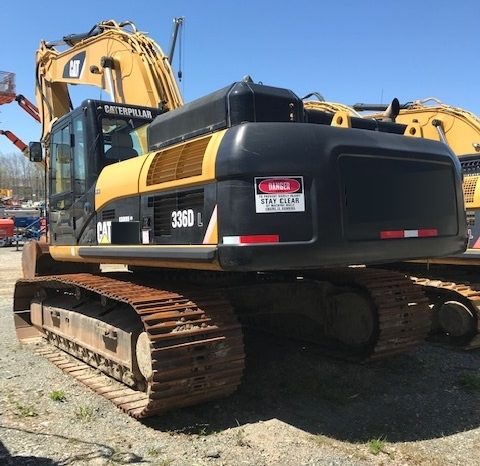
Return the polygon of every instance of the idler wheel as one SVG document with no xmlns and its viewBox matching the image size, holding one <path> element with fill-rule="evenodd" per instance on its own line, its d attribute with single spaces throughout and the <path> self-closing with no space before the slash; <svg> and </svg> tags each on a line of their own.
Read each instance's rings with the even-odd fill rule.
<svg viewBox="0 0 480 466">
<path fill-rule="evenodd" d="M 476 321 L 474 314 L 466 305 L 456 301 L 447 301 L 441 305 L 438 311 L 438 321 L 442 330 L 449 335 L 456 337 L 460 337 L 475 333 Z"/>
<path fill-rule="evenodd" d="M 151 353 L 151 343 L 146 332 L 142 332 L 139 336 L 137 341 L 136 348 L 136 356 L 138 367 L 140 372 L 147 381 L 149 381 L 152 379 L 153 373 Z"/>
</svg>

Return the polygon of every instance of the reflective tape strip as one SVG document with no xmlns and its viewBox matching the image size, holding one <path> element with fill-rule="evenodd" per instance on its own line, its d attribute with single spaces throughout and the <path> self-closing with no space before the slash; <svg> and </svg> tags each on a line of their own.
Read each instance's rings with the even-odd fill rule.
<svg viewBox="0 0 480 466">
<path fill-rule="evenodd" d="M 380 239 L 393 239 L 406 238 L 429 237 L 433 237 L 438 236 L 438 229 L 421 229 L 417 230 L 386 230 L 380 232 Z"/>
<path fill-rule="evenodd" d="M 279 235 L 243 235 L 241 236 L 223 236 L 223 244 L 250 244 L 271 243 L 279 243 Z"/>
</svg>

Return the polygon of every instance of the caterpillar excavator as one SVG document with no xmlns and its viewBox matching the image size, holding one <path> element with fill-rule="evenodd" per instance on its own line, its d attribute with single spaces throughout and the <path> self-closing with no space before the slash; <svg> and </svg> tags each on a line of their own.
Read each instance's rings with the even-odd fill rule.
<svg viewBox="0 0 480 466">
<path fill-rule="evenodd" d="M 468 350 L 480 347 L 480 253 L 480 192 L 477 187 L 480 173 L 480 118 L 468 110 L 443 103 L 439 99 L 431 97 L 402 104 L 397 103 L 397 109 L 392 113 L 392 106 L 387 110 L 387 105 L 358 103 L 352 106 L 336 107 L 334 103 L 316 102 L 305 104 L 326 110 L 329 104 L 331 112 L 344 111 L 353 116 L 364 116 L 369 119 L 394 121 L 417 136 L 443 142 L 459 157 L 463 173 L 463 186 L 469 238 L 468 249 L 462 254 L 439 258 L 430 258 L 426 261 L 412 261 L 393 264 L 389 267 L 410 274 L 413 281 L 424 288 L 433 308 L 433 326 L 434 340 L 453 344 Z"/>
<path fill-rule="evenodd" d="M 368 125 L 360 118 L 351 118 L 347 129 L 337 121 L 325 122 L 289 89 L 257 84 L 246 78 L 184 105 L 168 60 L 156 43 L 129 22 L 109 21 L 100 22 L 86 34 L 68 36 L 58 42 L 41 42 L 37 57 L 37 102 L 42 123 L 42 143 L 30 144 L 31 160 L 45 162 L 49 182 L 48 243 L 29 242 L 24 249 L 23 276 L 15 285 L 14 316 L 18 339 L 44 338 L 50 345 L 42 345 L 41 354 L 136 419 L 226 396 L 240 385 L 245 363 L 242 324 L 254 325 L 263 330 L 319 343 L 330 353 L 361 362 L 409 351 L 425 339 L 430 327 L 428 302 L 422 291 L 402 273 L 363 267 L 368 264 L 457 254 L 464 251 L 467 239 L 459 161 L 443 143 L 401 135 L 399 125 L 383 121 Z M 92 84 L 110 93 L 112 101 L 88 100 L 71 109 L 67 84 Z M 128 272 L 99 272 L 99 264 L 127 264 Z"/>
</svg>

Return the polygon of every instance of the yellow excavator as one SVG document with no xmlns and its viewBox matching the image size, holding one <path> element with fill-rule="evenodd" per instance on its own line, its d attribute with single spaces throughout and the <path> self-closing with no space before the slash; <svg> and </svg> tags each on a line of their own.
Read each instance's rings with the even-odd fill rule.
<svg viewBox="0 0 480 466">
<path fill-rule="evenodd" d="M 431 326 L 426 296 L 403 273 L 367 268 L 361 265 L 457 254 L 464 251 L 467 239 L 459 161 L 443 143 L 403 135 L 403 125 L 351 117 L 347 128 L 339 120 L 326 122 L 289 89 L 257 84 L 248 77 L 184 105 L 168 60 L 156 43 L 129 22 L 119 23 L 111 20 L 98 23 L 86 34 L 68 36 L 58 42 L 42 42 L 37 53 L 37 103 L 42 122 L 42 142 L 29 145 L 32 161 L 44 161 L 49 184 L 48 243 L 30 242 L 24 247 L 23 276 L 15 285 L 14 316 L 18 339 L 42 338 L 50 342 L 39 352 L 136 419 L 228 395 L 240 384 L 245 360 L 241 321 L 267 331 L 313 341 L 344 358 L 366 361 L 408 351 L 424 340 Z M 71 109 L 68 84 L 92 84 L 111 94 L 112 101 L 88 99 Z M 127 264 L 128 272 L 99 272 L 99 264 Z"/>
<path fill-rule="evenodd" d="M 369 104 L 359 103 L 350 107 L 321 101 L 314 101 L 306 104 L 334 112 L 345 112 L 353 116 L 363 116 L 369 119 L 394 121 L 417 136 L 442 142 L 450 147 L 459 158 L 462 167 L 464 195 L 469 237 L 468 250 L 462 254 L 440 258 L 431 258 L 426 262 L 411 262 L 394 265 L 395 269 L 410 273 L 414 282 L 424 287 L 433 307 L 433 330 L 437 335 L 434 339 L 444 342 L 454 343 L 467 349 L 474 349 L 480 347 L 480 274 L 478 268 L 480 264 L 480 219 L 480 191 L 477 187 L 480 173 L 480 118 L 468 110 L 445 104 L 435 97 L 431 97 L 402 104 L 396 103 L 393 107 L 382 104 Z"/>
</svg>

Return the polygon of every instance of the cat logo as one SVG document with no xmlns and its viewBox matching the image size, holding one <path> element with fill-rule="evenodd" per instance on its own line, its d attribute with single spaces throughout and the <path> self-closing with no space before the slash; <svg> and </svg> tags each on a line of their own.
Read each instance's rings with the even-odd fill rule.
<svg viewBox="0 0 480 466">
<path fill-rule="evenodd" d="M 97 223 L 97 238 L 98 244 L 110 244 L 111 242 L 111 221 L 103 221 Z"/>
<path fill-rule="evenodd" d="M 82 74 L 85 62 L 86 52 L 84 51 L 79 53 L 73 57 L 65 64 L 63 72 L 63 78 L 70 78 L 79 79 Z"/>
<path fill-rule="evenodd" d="M 78 78 L 80 74 L 80 60 L 70 60 L 69 76 Z"/>
</svg>

